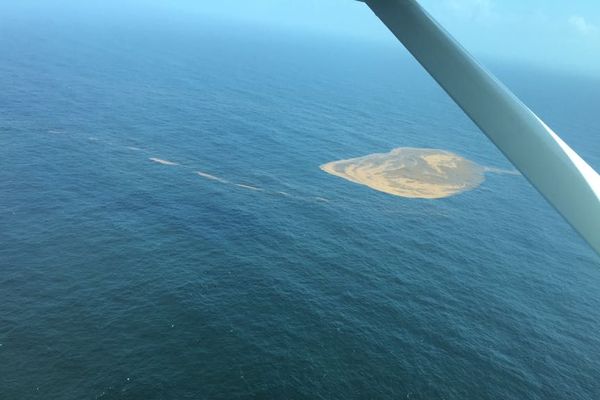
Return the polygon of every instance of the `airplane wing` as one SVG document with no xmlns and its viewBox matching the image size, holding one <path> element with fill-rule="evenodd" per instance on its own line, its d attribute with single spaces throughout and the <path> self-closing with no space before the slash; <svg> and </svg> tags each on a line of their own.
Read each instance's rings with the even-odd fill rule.
<svg viewBox="0 0 600 400">
<path fill-rule="evenodd" d="M 589 165 L 506 87 L 487 71 L 420 6 L 416 0 L 358 0 L 365 2 L 399 40 L 472 120 L 530 182 L 582 236 L 596 252 L 600 255 L 600 175 Z"/>
</svg>

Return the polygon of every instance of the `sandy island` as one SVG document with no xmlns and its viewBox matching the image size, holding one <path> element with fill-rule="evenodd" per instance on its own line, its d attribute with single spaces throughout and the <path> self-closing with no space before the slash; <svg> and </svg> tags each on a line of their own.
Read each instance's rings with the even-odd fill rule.
<svg viewBox="0 0 600 400">
<path fill-rule="evenodd" d="M 485 169 L 477 164 L 448 151 L 433 149 L 407 148 L 397 148 L 388 153 L 378 153 L 356 158 L 331 162 L 320 166 L 323 171 L 358 184 L 364 185 L 376 190 L 398 196 L 410 198 L 438 199 L 461 193 L 478 187 L 485 179 Z"/>
</svg>

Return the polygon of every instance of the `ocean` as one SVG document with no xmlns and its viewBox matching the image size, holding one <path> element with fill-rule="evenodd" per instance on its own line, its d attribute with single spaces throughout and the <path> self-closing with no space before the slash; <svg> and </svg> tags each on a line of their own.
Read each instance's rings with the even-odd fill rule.
<svg viewBox="0 0 600 400">
<path fill-rule="evenodd" d="M 30 24 L 27 19 L 5 19 L 0 28 L 0 280 L 0 399 L 600 399 L 600 262 L 598 256 L 519 174 L 489 174 L 477 189 L 444 199 L 408 199 L 379 192 L 322 172 L 320 164 L 406 147 L 448 150 L 488 168 L 511 170 L 511 166 L 399 45 L 225 22 L 187 19 L 180 23 L 70 22 L 40 17 Z M 600 79 L 491 61 L 488 66 L 596 169 L 600 170 L 600 138 L 597 121 Z"/>
</svg>

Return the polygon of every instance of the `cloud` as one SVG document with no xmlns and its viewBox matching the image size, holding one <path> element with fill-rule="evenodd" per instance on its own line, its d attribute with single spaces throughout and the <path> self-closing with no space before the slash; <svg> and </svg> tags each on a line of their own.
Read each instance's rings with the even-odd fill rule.
<svg viewBox="0 0 600 400">
<path fill-rule="evenodd" d="M 594 35 L 599 33 L 600 29 L 595 25 L 589 22 L 583 17 L 579 15 L 573 15 L 568 19 L 569 25 L 573 28 L 578 32 L 583 35 Z"/>
<path fill-rule="evenodd" d="M 492 0 L 446 0 L 445 3 L 446 7 L 459 16 L 468 18 L 469 19 L 476 19 L 489 18 L 492 14 L 493 5 Z"/>
</svg>

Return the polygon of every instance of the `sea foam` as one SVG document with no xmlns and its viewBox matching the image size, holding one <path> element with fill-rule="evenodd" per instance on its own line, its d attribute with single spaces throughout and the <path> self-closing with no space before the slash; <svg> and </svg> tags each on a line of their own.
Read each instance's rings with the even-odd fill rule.
<svg viewBox="0 0 600 400">
<path fill-rule="evenodd" d="M 162 159 L 158 158 L 151 157 L 149 160 L 163 165 L 168 165 L 172 166 L 179 165 L 178 163 L 167 160 Z"/>
</svg>

